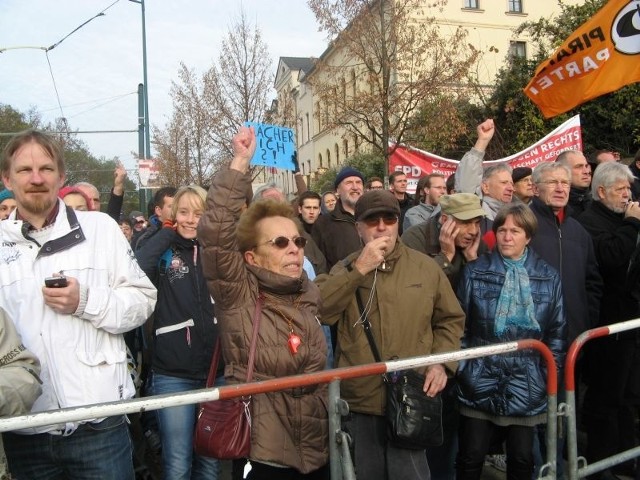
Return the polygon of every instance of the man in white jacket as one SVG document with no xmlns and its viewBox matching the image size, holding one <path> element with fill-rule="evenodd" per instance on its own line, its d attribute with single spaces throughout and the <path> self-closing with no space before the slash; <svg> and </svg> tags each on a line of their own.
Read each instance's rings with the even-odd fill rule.
<svg viewBox="0 0 640 480">
<path fill-rule="evenodd" d="M 105 214 L 94 212 L 78 212 L 66 207 L 57 195 L 66 178 L 61 147 L 47 134 L 32 130 L 16 135 L 6 146 L 0 165 L 3 182 L 15 195 L 17 208 L 8 219 L 0 223 L 0 302 L 15 325 L 26 347 L 39 357 L 41 364 L 42 394 L 38 397 L 31 411 L 36 412 L 125 399 L 134 396 L 134 386 L 127 370 L 126 349 L 122 334 L 144 323 L 155 307 L 156 290 L 138 265 L 128 243 L 115 222 Z M 12 476 L 19 479 L 75 478 L 134 479 L 131 445 L 125 416 L 117 416 L 86 421 L 51 425 L 5 434 L 5 448 Z M 45 277 L 61 277 L 52 279 L 45 287 Z"/>
</svg>

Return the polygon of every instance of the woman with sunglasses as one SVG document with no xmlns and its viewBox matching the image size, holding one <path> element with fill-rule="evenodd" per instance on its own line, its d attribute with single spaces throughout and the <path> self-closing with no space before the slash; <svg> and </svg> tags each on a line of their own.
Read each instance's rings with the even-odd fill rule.
<svg viewBox="0 0 640 480">
<path fill-rule="evenodd" d="M 310 281 L 303 269 L 305 238 L 301 236 L 295 223 L 293 210 L 288 204 L 268 199 L 255 202 L 241 215 L 247 188 L 251 182 L 249 164 L 256 147 L 254 128 L 242 127 L 233 139 L 234 157 L 229 168 L 218 173 L 212 182 L 207 199 L 207 207 L 198 229 L 204 249 L 203 265 L 210 292 L 215 300 L 223 355 L 226 364 L 225 379 L 227 384 L 245 383 L 249 352 L 257 301 L 261 306 L 258 340 L 255 356 L 253 380 L 257 381 L 324 370 L 327 348 L 323 331 L 317 319 L 319 296 L 318 288 Z M 304 387 L 253 396 L 251 400 L 251 470 L 248 479 L 328 479 L 328 446 L 327 395 L 326 385 Z"/>
</svg>

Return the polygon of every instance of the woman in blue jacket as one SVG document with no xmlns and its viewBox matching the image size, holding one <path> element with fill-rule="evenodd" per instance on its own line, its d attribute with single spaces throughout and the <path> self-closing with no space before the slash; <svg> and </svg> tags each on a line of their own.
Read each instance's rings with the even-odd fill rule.
<svg viewBox="0 0 640 480">
<path fill-rule="evenodd" d="M 493 228 L 496 238 L 496 249 L 465 266 L 458 290 L 458 297 L 467 316 L 462 346 L 468 348 L 523 339 L 536 339 L 545 343 L 551 350 L 558 366 L 562 365 L 566 346 L 566 327 L 563 309 L 560 277 L 556 270 L 535 254 L 528 245 L 537 228 L 536 218 L 527 206 L 521 204 L 504 207 L 495 218 Z M 533 449 L 534 426 L 546 421 L 546 365 L 537 351 L 523 350 L 506 354 L 486 356 L 461 362 L 458 372 L 458 393 L 460 404 L 459 450 L 456 460 L 456 476 L 458 480 L 477 479 L 481 476 L 484 458 L 490 445 L 506 441 L 507 479 L 512 480 L 531 480 L 534 468 Z"/>
<path fill-rule="evenodd" d="M 201 248 L 197 239 L 197 226 L 205 208 L 206 191 L 200 187 L 191 185 L 179 189 L 174 198 L 171 217 L 136 253 L 140 266 L 158 288 L 158 298 L 153 319 L 153 342 L 150 387 L 152 395 L 174 393 L 205 388 L 217 332 L 213 305 L 202 271 Z M 219 472 L 219 464 L 217 460 L 196 455 L 193 451 L 193 437 L 196 420 L 197 405 L 186 405 L 158 410 L 157 415 L 162 447 L 164 478 L 175 480 L 215 480 Z M 219 365 L 220 377 L 223 366 Z"/>
</svg>

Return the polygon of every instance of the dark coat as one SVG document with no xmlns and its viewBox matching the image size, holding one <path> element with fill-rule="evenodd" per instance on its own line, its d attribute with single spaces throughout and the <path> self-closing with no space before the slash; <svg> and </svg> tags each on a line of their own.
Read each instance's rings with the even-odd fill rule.
<svg viewBox="0 0 640 480">
<path fill-rule="evenodd" d="M 566 211 L 569 216 L 576 218 L 588 208 L 592 201 L 591 191 L 588 187 L 584 189 L 571 186 L 570 190 L 569 195 L 568 207 Z"/>
<path fill-rule="evenodd" d="M 640 231 L 640 221 L 631 217 L 625 218 L 623 213 L 615 213 L 599 201 L 594 201 L 578 220 L 592 236 L 596 256 L 604 283 L 603 295 L 600 310 L 599 325 L 603 326 L 640 317 L 640 288 L 638 258 L 638 235 Z M 587 382 L 594 394 L 604 396 L 606 404 L 619 405 L 626 402 L 640 404 L 640 348 L 638 344 L 638 330 L 631 331 L 601 338 L 587 344 L 586 359 Z"/>
<path fill-rule="evenodd" d="M 637 295 L 639 285 L 637 279 L 627 284 L 627 275 L 632 257 L 638 248 L 638 235 L 640 231 L 640 220 L 631 217 L 625 218 L 623 213 L 615 213 L 600 202 L 592 202 L 588 209 L 577 219 L 590 234 L 593 240 L 595 252 L 604 284 L 599 325 L 605 325 L 634 318 L 640 315 L 640 304 Z"/>
<path fill-rule="evenodd" d="M 530 207 L 538 221 L 538 230 L 529 244 L 535 252 L 559 272 L 562 280 L 563 297 L 568 329 L 568 341 L 571 342 L 581 333 L 596 326 L 598 322 L 603 283 L 599 271 L 591 237 L 578 221 L 568 216 L 563 216 L 563 222 L 556 216 L 551 207 L 544 204 L 538 197 L 533 197 Z"/>
<path fill-rule="evenodd" d="M 153 318 L 153 335 L 154 343 L 152 367 L 155 372 L 166 375 L 205 381 L 209 370 L 218 329 L 215 323 L 213 304 L 207 288 L 200 260 L 200 248 L 197 241 L 183 238 L 170 228 L 161 228 L 136 254 L 140 266 L 158 289 L 158 298 Z M 159 328 L 175 328 L 175 330 L 157 334 Z M 194 322 L 192 326 L 177 327 L 190 320 Z M 219 369 L 221 374 L 223 368 L 222 364 Z"/>
<path fill-rule="evenodd" d="M 632 192 L 632 196 L 634 201 L 640 201 L 640 169 L 634 160 L 629 167 L 631 171 L 634 176 L 634 181 L 631 185 Z"/>
<path fill-rule="evenodd" d="M 540 326 L 540 331 L 525 330 L 511 325 L 501 337 L 495 335 L 495 317 L 498 300 L 505 280 L 506 270 L 501 256 L 497 251 L 484 255 L 464 268 L 457 294 L 463 309 L 466 313 L 465 334 L 462 341 L 464 348 L 468 348 L 528 338 L 533 338 L 544 342 L 552 352 L 558 366 L 563 365 L 566 346 L 566 324 L 564 314 L 559 273 L 530 249 L 525 263 L 535 308 L 536 319 Z M 532 350 L 522 350 L 508 354 L 494 355 L 461 361 L 457 376 L 460 402 L 464 405 L 492 415 L 521 417 L 538 415 L 544 412 L 547 406 L 546 381 L 546 366 L 540 355 Z"/>
<path fill-rule="evenodd" d="M 327 215 L 324 214 L 319 216 L 314 225 L 312 236 L 317 246 L 324 255 L 328 271 L 337 263 L 352 253 L 360 249 L 362 245 L 356 229 L 354 216 L 343 209 L 341 200 L 338 200 L 334 210 Z"/>
</svg>

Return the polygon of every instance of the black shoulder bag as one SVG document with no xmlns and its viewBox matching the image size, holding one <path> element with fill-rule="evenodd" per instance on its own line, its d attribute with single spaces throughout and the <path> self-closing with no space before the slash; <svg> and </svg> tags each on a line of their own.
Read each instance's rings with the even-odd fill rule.
<svg viewBox="0 0 640 480">
<path fill-rule="evenodd" d="M 395 446 L 401 448 L 419 450 L 429 447 L 442 445 L 443 441 L 442 418 L 442 400 L 440 394 L 430 398 L 423 392 L 424 376 L 414 370 L 410 369 L 383 375 L 387 393 L 385 415 L 387 422 L 387 436 L 390 443 Z M 363 306 L 359 291 L 356 289 L 356 297 L 364 328 L 370 347 L 376 362 L 382 361 L 371 330 L 371 325 Z"/>
</svg>

